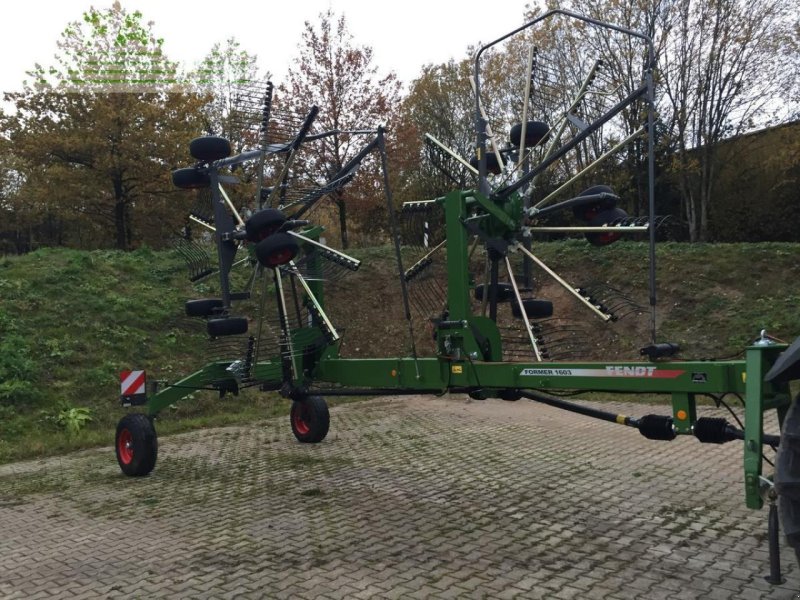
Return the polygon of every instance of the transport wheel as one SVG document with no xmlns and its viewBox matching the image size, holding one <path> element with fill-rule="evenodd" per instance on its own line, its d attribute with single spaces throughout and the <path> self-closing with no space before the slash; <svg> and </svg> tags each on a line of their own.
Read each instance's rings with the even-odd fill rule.
<svg viewBox="0 0 800 600">
<path fill-rule="evenodd" d="M 545 123 L 540 121 L 527 121 L 525 129 L 525 147 L 530 148 L 536 146 L 549 138 L 550 127 Z M 513 126 L 510 131 L 510 141 L 513 146 L 519 147 L 522 135 L 523 125 L 519 123 Z"/>
<path fill-rule="evenodd" d="M 552 301 L 535 299 L 523 299 L 522 302 L 526 315 L 530 319 L 538 319 L 550 317 L 553 313 L 553 306 Z M 513 316 L 517 318 L 522 318 L 522 310 L 517 302 L 513 302 L 511 306 Z"/>
<path fill-rule="evenodd" d="M 209 187 L 210 181 L 208 174 L 192 167 L 187 168 L 183 168 L 172 171 L 172 181 L 175 186 L 182 189 L 199 189 Z"/>
<path fill-rule="evenodd" d="M 800 565 L 800 394 L 794 400 L 788 412 L 784 421 L 775 464 L 775 475 L 774 479 L 775 489 L 778 495 L 778 507 L 781 526 L 787 542 L 794 549 L 797 560 Z"/>
<path fill-rule="evenodd" d="M 259 242 L 278 230 L 286 221 L 285 215 L 277 209 L 268 208 L 260 211 L 248 218 L 245 224 L 245 230 L 247 235 L 247 239 L 252 242 Z"/>
<path fill-rule="evenodd" d="M 303 443 L 317 443 L 322 441 L 328 433 L 330 421 L 328 407 L 324 398 L 317 396 L 309 396 L 302 400 L 295 400 L 292 405 L 290 417 L 292 430 L 297 440 Z"/>
<path fill-rule="evenodd" d="M 501 173 L 502 171 L 497 155 L 493 152 L 486 152 L 486 164 L 487 172 L 496 175 Z M 470 164 L 473 168 L 478 169 L 479 161 L 474 155 L 470 162 Z"/>
<path fill-rule="evenodd" d="M 619 208 L 612 208 L 598 213 L 589 223 L 590 226 L 599 226 L 608 225 L 615 222 L 624 219 L 628 216 L 626 212 Z M 585 237 L 593 246 L 606 246 L 616 241 L 622 237 L 622 233 L 611 231 L 607 233 L 585 233 Z"/>
<path fill-rule="evenodd" d="M 225 318 L 212 319 L 207 322 L 207 331 L 210 337 L 221 337 L 235 335 L 240 335 L 246 333 L 248 329 L 248 320 L 244 317 L 229 317 Z"/>
<path fill-rule="evenodd" d="M 186 301 L 185 306 L 186 315 L 192 317 L 208 317 L 214 315 L 217 311 L 223 307 L 223 303 L 222 299 L 215 298 L 211 299 L 196 299 Z"/>
<path fill-rule="evenodd" d="M 573 213 L 576 218 L 583 221 L 591 222 L 599 213 L 616 207 L 617 202 L 615 198 L 607 198 L 607 199 L 586 204 L 578 204 L 573 207 Z M 576 197 L 581 197 L 590 196 L 603 193 L 615 195 L 614 191 L 611 187 L 604 185 L 595 185 L 584 190 Z"/>
<path fill-rule="evenodd" d="M 501 283 L 503 282 L 497 284 L 496 289 L 497 302 L 507 302 L 515 299 L 514 289 L 510 283 Z M 488 287 L 483 284 L 478 284 L 474 290 L 474 296 L 476 300 L 481 301 L 484 299 L 484 291 L 486 288 L 487 294 L 491 291 L 491 283 Z"/>
<path fill-rule="evenodd" d="M 156 431 L 149 416 L 139 413 L 125 415 L 118 424 L 116 431 L 116 456 L 120 467 L 123 473 L 129 476 L 144 476 L 150 473 L 154 467 L 157 459 L 158 447 Z"/>
<path fill-rule="evenodd" d="M 258 260 L 261 265 L 270 268 L 274 268 L 286 264 L 296 256 L 299 250 L 299 246 L 293 237 L 286 233 L 276 233 L 264 239 L 257 244 L 255 252 Z"/>
<path fill-rule="evenodd" d="M 209 162 L 228 157 L 232 150 L 230 142 L 225 138 L 214 136 L 205 136 L 193 139 L 190 143 L 190 153 L 192 157 L 200 161 Z"/>
</svg>

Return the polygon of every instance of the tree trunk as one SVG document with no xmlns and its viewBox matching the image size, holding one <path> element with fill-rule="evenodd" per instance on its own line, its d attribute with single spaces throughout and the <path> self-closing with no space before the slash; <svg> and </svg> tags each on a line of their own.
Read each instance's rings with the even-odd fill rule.
<svg viewBox="0 0 800 600">
<path fill-rule="evenodd" d="M 127 219 L 126 200 L 123 193 L 122 182 L 120 178 L 114 178 L 114 185 L 115 198 L 114 209 L 114 218 L 116 237 L 116 248 L 125 251 L 129 250 L 128 241 L 128 226 Z"/>
<path fill-rule="evenodd" d="M 685 169 L 681 177 L 680 192 L 684 213 L 688 224 L 689 232 L 689 242 L 697 242 L 699 239 L 698 214 L 696 196 L 692 191 L 691 182 Z"/>
<path fill-rule="evenodd" d="M 713 167 L 714 153 L 709 149 L 705 154 L 704 159 L 702 185 L 700 193 L 699 240 L 704 242 L 708 240 L 708 216 L 713 190 L 713 186 L 715 175 Z"/>
<path fill-rule="evenodd" d="M 344 199 L 337 194 L 336 204 L 339 210 L 340 233 L 341 235 L 342 249 L 348 249 L 348 239 L 347 224 L 346 205 Z"/>
</svg>

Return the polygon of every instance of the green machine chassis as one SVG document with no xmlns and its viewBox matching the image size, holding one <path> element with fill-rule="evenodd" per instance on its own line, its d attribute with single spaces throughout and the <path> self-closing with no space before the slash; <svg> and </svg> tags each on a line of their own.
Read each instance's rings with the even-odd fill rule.
<svg viewBox="0 0 800 600">
<path fill-rule="evenodd" d="M 289 382 L 283 379 L 285 365 L 279 356 L 253 364 L 250 378 L 266 389 L 282 389 L 286 395 L 303 401 L 304 392 L 312 382 L 317 386 L 330 382 L 332 389 L 314 391 L 322 395 L 359 395 L 441 393 L 447 391 L 480 394 L 484 397 L 499 397 L 551 390 L 575 390 L 669 395 L 672 405 L 671 424 L 676 435 L 694 435 L 697 420 L 696 397 L 736 393 L 746 397 L 744 445 L 745 497 L 748 508 L 763 507 L 762 452 L 765 435 L 763 427 L 765 412 L 775 409 L 781 425 L 791 401 L 788 383 L 766 383 L 763 378 L 787 345 L 771 343 L 749 346 L 744 360 L 725 361 L 571 362 L 509 363 L 491 359 L 501 354 L 499 335 L 492 320 L 471 312 L 468 260 L 468 233 L 461 223 L 468 214 L 468 206 L 478 203 L 478 192 L 454 192 L 439 200 L 444 203 L 448 219 L 447 255 L 449 321 L 439 323 L 440 353 L 435 358 L 340 358 L 337 342 L 315 350 L 314 360 L 295 358 L 290 372 L 297 374 Z M 186 397 L 196 388 L 237 389 L 239 383 L 229 370 L 231 360 L 209 364 L 185 378 L 161 389 L 146 399 L 147 414 L 154 417 L 163 409 Z M 588 410 L 584 414 L 639 428 L 639 424 L 634 418 Z M 316 326 L 291 333 L 297 341 L 322 337 L 322 329 L 309 336 Z M 321 282 L 312 282 L 319 300 Z M 568 403 L 550 402 L 565 409 Z M 537 395 L 534 399 L 547 401 L 546 397 Z"/>
</svg>

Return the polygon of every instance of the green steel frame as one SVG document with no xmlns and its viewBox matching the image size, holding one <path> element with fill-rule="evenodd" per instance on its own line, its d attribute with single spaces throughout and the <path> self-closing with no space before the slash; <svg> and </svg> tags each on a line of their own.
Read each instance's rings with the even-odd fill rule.
<svg viewBox="0 0 800 600">
<path fill-rule="evenodd" d="M 465 224 L 476 215 L 486 237 L 511 243 L 522 221 L 522 210 L 518 198 L 496 205 L 476 191 L 455 191 L 435 201 L 443 204 L 446 220 L 448 322 L 438 324 L 439 353 L 435 358 L 386 358 L 356 359 L 340 358 L 338 340 L 304 358 L 288 382 L 279 354 L 257 362 L 252 368 L 250 377 L 265 389 L 280 390 L 286 396 L 302 398 L 310 383 L 349 386 L 379 394 L 463 392 L 481 393 L 485 397 L 498 397 L 511 390 L 576 390 L 667 395 L 671 398 L 673 422 L 676 434 L 690 435 L 697 419 L 696 398 L 703 395 L 741 394 L 746 398 L 744 442 L 745 498 L 748 508 L 762 507 L 762 449 L 765 413 L 774 409 L 781 424 L 791 401 L 788 384 L 766 384 L 763 377 L 786 345 L 754 345 L 746 349 L 746 359 L 733 361 L 580 362 L 543 362 L 517 363 L 501 362 L 500 338 L 493 320 L 472 313 L 468 245 L 471 235 Z M 152 394 L 145 403 L 151 417 L 198 389 L 238 389 L 236 377 L 228 370 L 231 362 L 212 362 L 191 375 Z M 294 344 L 301 344 L 318 336 L 318 322 L 290 333 Z M 322 282 L 313 281 L 313 293 L 321 303 L 323 296 Z M 318 237 L 319 227 L 306 233 Z M 616 420 L 624 425 L 626 417 L 620 415 Z M 485 340 L 482 345 L 476 337 L 476 333 Z"/>
</svg>

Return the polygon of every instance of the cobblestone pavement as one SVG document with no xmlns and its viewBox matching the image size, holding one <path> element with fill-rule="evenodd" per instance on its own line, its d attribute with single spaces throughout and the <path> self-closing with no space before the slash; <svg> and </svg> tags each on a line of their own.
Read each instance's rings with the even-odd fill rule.
<svg viewBox="0 0 800 600">
<path fill-rule="evenodd" d="M 527 402 L 476 401 L 454 398 L 382 399 L 340 406 L 332 411 L 331 433 L 321 445 L 296 444 L 286 418 L 162 438 L 159 461 L 151 477 L 138 479 L 121 476 L 111 448 L 0 468 L 0 598 L 397 598 L 720 599 L 792 598 L 800 586 L 800 576 L 787 548 L 782 552 L 787 584 L 773 588 L 767 584 L 766 512 L 744 508 L 740 443 L 712 447 L 687 438 L 668 443 L 647 441 L 635 431 Z M 642 405 L 605 406 L 636 415 L 665 410 Z"/>
</svg>

